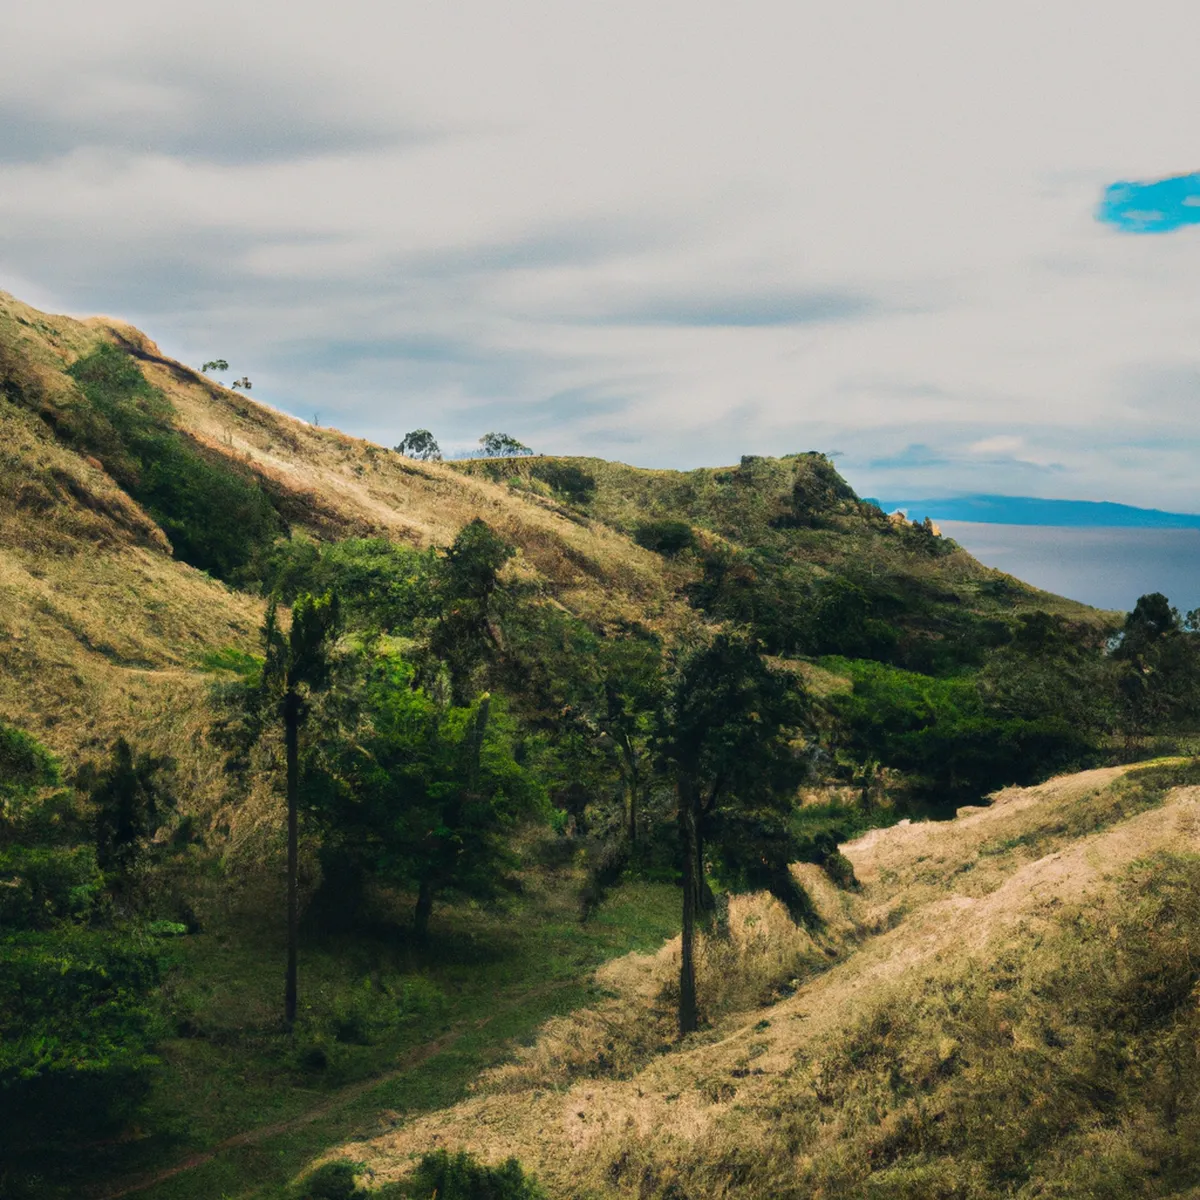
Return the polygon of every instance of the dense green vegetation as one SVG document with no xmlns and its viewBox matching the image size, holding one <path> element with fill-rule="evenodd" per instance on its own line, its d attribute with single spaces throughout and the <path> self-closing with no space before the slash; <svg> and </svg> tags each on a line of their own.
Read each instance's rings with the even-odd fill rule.
<svg viewBox="0 0 1200 1200">
<path fill-rule="evenodd" d="M 121 742 L 112 765 L 95 768 L 80 780 L 93 785 L 89 803 L 62 787 L 58 765 L 43 748 L 22 732 L 0 724 L 0 960 L 0 1122 L 11 1167 L 121 1130 L 147 1093 L 158 1026 L 152 996 L 161 972 L 161 954 L 149 925 L 124 919 L 147 853 L 145 836 L 153 823 L 158 765 L 144 758 L 135 765 Z M 125 770 L 136 785 L 117 800 L 110 785 Z"/>
<path fill-rule="evenodd" d="M 111 475 L 136 499 L 143 504 L 166 533 L 178 557 L 221 578 L 231 579 L 251 561 L 257 549 L 270 543 L 281 529 L 281 521 L 259 481 L 248 471 L 239 471 L 226 457 L 207 453 L 171 426 L 169 402 L 147 383 L 133 358 L 106 342 L 78 361 L 69 371 L 90 404 L 67 429 L 71 444 L 99 458 Z"/>
</svg>

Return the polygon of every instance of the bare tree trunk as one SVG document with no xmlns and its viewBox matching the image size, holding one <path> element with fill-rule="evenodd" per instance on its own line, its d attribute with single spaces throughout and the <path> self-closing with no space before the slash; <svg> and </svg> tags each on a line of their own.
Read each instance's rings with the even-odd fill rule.
<svg viewBox="0 0 1200 1200">
<path fill-rule="evenodd" d="M 419 888 L 418 895 L 414 911 L 413 926 L 415 934 L 419 940 L 423 941 L 427 938 L 434 896 L 433 888 L 429 879 L 422 879 Z"/>
<path fill-rule="evenodd" d="M 696 991 L 694 952 L 695 924 L 698 895 L 696 817 L 696 805 L 695 790 L 688 781 L 680 781 L 678 785 L 679 818 L 683 857 L 683 911 L 681 945 L 679 1016 L 679 1029 L 681 1035 L 696 1031 L 698 1027 L 698 1005 Z"/>
<path fill-rule="evenodd" d="M 704 838 L 701 826 L 701 818 L 699 814 L 695 817 L 695 858 L 696 866 L 695 887 L 697 912 L 704 915 L 706 922 L 716 908 L 715 897 L 707 882 L 704 858 Z"/>
<path fill-rule="evenodd" d="M 636 755 L 626 739 L 623 746 L 625 756 L 628 793 L 628 838 L 631 849 L 636 848 L 638 840 L 639 796 L 640 780 L 636 762 Z"/>
<path fill-rule="evenodd" d="M 298 820 L 299 786 L 298 747 L 299 715 L 297 697 L 289 695 L 285 700 L 284 714 L 285 726 L 287 809 L 287 968 L 285 994 L 285 1022 L 290 1031 L 294 1026 L 297 1010 L 298 976 Z"/>
</svg>

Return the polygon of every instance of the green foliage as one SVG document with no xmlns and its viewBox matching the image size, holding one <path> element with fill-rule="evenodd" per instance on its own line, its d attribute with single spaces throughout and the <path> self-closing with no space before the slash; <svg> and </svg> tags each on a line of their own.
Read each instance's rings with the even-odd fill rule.
<svg viewBox="0 0 1200 1200">
<path fill-rule="evenodd" d="M 533 454 L 532 450 L 509 434 L 496 432 L 489 432 L 478 439 L 481 449 L 479 453 L 486 457 L 496 458 L 529 456 Z"/>
<path fill-rule="evenodd" d="M 1087 760 L 1095 751 L 1085 732 L 1064 715 L 1043 711 L 1026 715 L 988 706 L 974 677 L 936 678 L 867 661 L 832 660 L 830 667 L 854 679 L 853 692 L 832 696 L 828 703 L 845 731 L 847 749 L 861 761 L 871 759 L 909 773 L 951 802 L 964 796 L 977 797 L 1002 785 L 1028 783 Z"/>
<path fill-rule="evenodd" d="M 233 646 L 227 646 L 204 652 L 199 659 L 199 665 L 204 669 L 211 672 L 227 672 L 245 678 L 256 675 L 262 669 L 262 659 Z"/>
<path fill-rule="evenodd" d="M 695 531 L 687 522 L 676 520 L 658 520 L 640 523 L 633 532 L 634 540 L 643 547 L 666 557 L 673 557 L 687 550 L 695 549 L 697 542 Z"/>
<path fill-rule="evenodd" d="M 117 481 L 148 510 L 167 535 L 178 558 L 228 581 L 237 578 L 258 552 L 277 536 L 282 524 L 258 478 L 220 456 L 205 451 L 172 426 L 170 402 L 148 384 L 131 356 L 104 342 L 68 370 L 87 399 L 90 411 L 73 413 L 58 429 L 72 445 L 97 456 Z"/>
<path fill-rule="evenodd" d="M 1164 595 L 1157 593 L 1141 596 L 1125 622 L 1112 656 L 1116 667 L 1116 722 L 1132 750 L 1150 733 L 1194 726 L 1200 715 L 1200 636 L 1191 613 L 1186 624 Z"/>
<path fill-rule="evenodd" d="M 86 918 L 104 885 L 94 850 L 87 846 L 12 845 L 0 849 L 0 930 L 46 930 L 64 921 Z"/>
<path fill-rule="evenodd" d="M 516 551 L 480 519 L 476 518 L 464 527 L 445 553 L 438 573 L 437 596 L 439 615 L 430 635 L 429 648 L 433 656 L 444 664 L 449 674 L 453 702 L 461 707 L 471 694 L 475 674 L 494 649 L 495 641 L 491 626 L 494 613 L 493 599 L 499 586 L 499 573 Z"/>
<path fill-rule="evenodd" d="M 795 848 L 789 821 L 796 787 L 807 771 L 807 761 L 793 748 L 792 739 L 809 716 L 808 700 L 796 681 L 766 666 L 753 639 L 742 635 L 723 635 L 690 651 L 680 660 L 661 711 L 659 738 L 660 759 L 675 781 L 683 874 L 683 924 L 679 1000 L 679 1026 L 681 1034 L 695 1032 L 699 1023 L 693 953 L 695 913 L 713 907 L 704 874 L 708 852 L 715 860 L 722 883 L 738 889 L 766 889 L 779 898 L 798 921 L 811 913 L 811 904 L 789 870 Z"/>
<path fill-rule="evenodd" d="M 4 969 L 0 971 L 0 1128 L 4 1128 L 6 1143 L 22 1152 L 64 1142 L 71 1145 L 115 1130 L 136 1110 L 148 1088 L 156 1021 L 148 998 L 160 975 L 156 955 L 127 936 L 61 929 L 52 934 L 10 936 L 0 941 Z"/>
<path fill-rule="evenodd" d="M 413 669 L 398 658 L 381 656 L 368 664 L 361 702 L 364 723 L 352 736 L 327 742 L 311 766 L 305 801 L 324 838 L 323 861 L 334 871 L 342 904 L 352 904 L 353 881 L 369 878 L 418 891 L 417 928 L 423 934 L 434 898 L 446 891 L 489 900 L 511 885 L 507 871 L 515 864 L 506 840 L 521 821 L 545 815 L 544 790 L 514 759 L 514 730 L 499 701 L 486 696 L 468 707 L 442 707 L 413 684 Z"/>
<path fill-rule="evenodd" d="M 451 1153 L 441 1149 L 424 1156 L 411 1176 L 393 1192 L 397 1200 L 545 1200 L 545 1194 L 532 1177 L 526 1175 L 514 1157 L 497 1167 L 488 1167 L 466 1152 Z"/>
<path fill-rule="evenodd" d="M 221 373 L 229 370 L 229 362 L 221 357 L 213 360 L 207 360 L 202 364 L 201 371 L 206 374 L 210 371 Z"/>
<path fill-rule="evenodd" d="M 594 475 L 575 464 L 555 459 L 543 459 L 533 465 L 530 471 L 533 477 L 549 485 L 558 496 L 569 503 L 583 508 L 593 499 L 596 489 L 596 481 Z"/>
<path fill-rule="evenodd" d="M 9 801 L 34 789 L 55 786 L 60 780 L 60 769 L 55 757 L 32 736 L 0 720 L 0 816 Z"/>
<path fill-rule="evenodd" d="M 344 1161 L 324 1163 L 305 1180 L 293 1194 L 300 1200 L 367 1200 L 370 1194 L 357 1186 L 357 1176 L 363 1169 L 361 1164 Z"/>
<path fill-rule="evenodd" d="M 142 754 L 136 755 L 122 736 L 114 744 L 109 762 L 103 766 L 88 764 L 80 772 L 77 785 L 86 792 L 94 812 L 94 836 L 97 862 L 102 870 L 120 879 L 128 879 L 147 852 L 151 840 L 175 805 L 175 799 L 162 776 L 174 769 L 173 760 Z"/>
<path fill-rule="evenodd" d="M 436 616 L 435 590 L 438 574 L 438 561 L 434 550 L 421 551 L 380 538 L 346 540 L 322 544 L 298 536 L 274 543 L 260 558 L 255 566 L 264 593 L 277 595 L 283 603 L 291 603 L 303 591 L 318 595 L 331 590 L 341 597 L 346 622 L 350 627 L 411 636 L 415 620 Z"/>
<path fill-rule="evenodd" d="M 407 433 L 395 448 L 397 452 L 412 458 L 424 461 L 440 461 L 442 457 L 439 445 L 429 430 L 425 429 L 419 429 Z"/>
</svg>

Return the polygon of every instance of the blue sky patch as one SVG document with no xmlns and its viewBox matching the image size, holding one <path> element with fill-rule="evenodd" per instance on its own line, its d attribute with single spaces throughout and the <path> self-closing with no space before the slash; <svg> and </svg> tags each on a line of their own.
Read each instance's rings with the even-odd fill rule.
<svg viewBox="0 0 1200 1200">
<path fill-rule="evenodd" d="M 1200 172 L 1148 182 L 1118 182 L 1108 187 L 1097 213 L 1097 218 L 1123 231 L 1137 233 L 1158 233 L 1169 232 L 1188 225 L 1200 225 Z"/>
</svg>

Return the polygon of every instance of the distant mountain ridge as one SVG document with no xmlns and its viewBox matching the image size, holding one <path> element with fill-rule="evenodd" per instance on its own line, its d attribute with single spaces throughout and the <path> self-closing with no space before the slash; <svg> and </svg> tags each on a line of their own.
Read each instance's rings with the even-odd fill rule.
<svg viewBox="0 0 1200 1200">
<path fill-rule="evenodd" d="M 927 515 L 935 520 L 998 524 L 1070 527 L 1101 527 L 1175 529 L 1200 529 L 1200 514 L 1178 513 L 1114 503 L 986 494 L 975 494 L 937 499 L 893 500 L 875 501 L 886 511 L 903 510 L 910 518 L 917 519 Z"/>
</svg>

